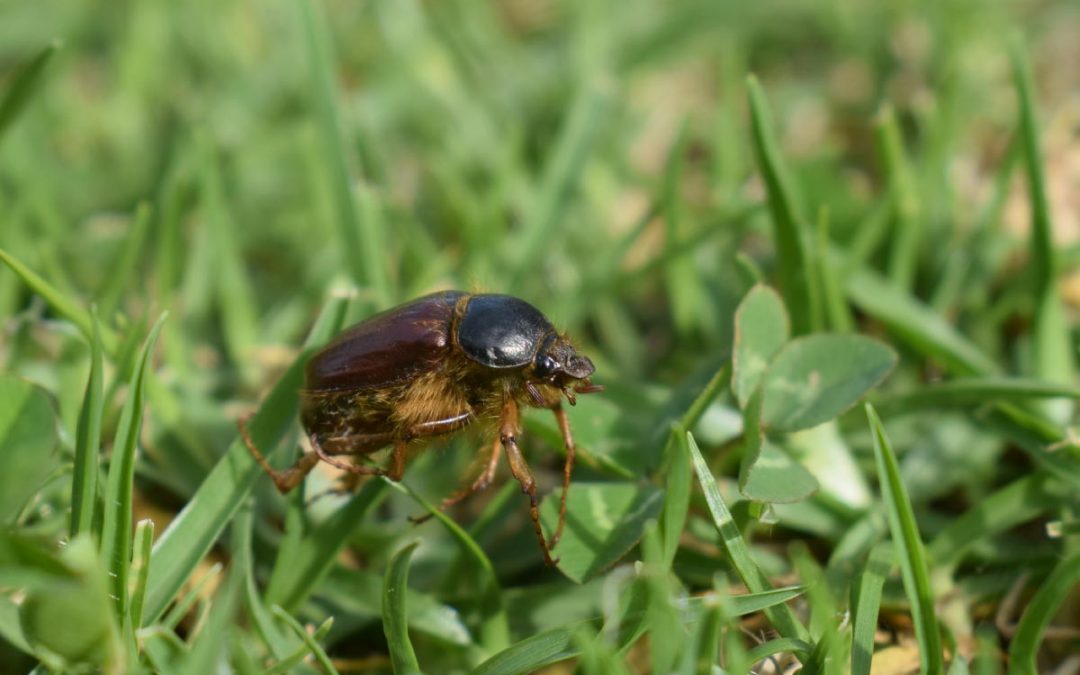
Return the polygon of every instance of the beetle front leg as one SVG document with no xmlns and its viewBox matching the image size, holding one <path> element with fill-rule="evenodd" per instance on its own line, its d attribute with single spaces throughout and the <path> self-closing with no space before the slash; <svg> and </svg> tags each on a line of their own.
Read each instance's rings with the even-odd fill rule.
<svg viewBox="0 0 1080 675">
<path fill-rule="evenodd" d="M 566 452 L 563 475 L 563 488 L 561 496 L 558 523 L 554 534 L 548 544 L 550 548 L 554 548 L 560 539 L 564 529 L 566 516 L 567 500 L 572 470 L 575 462 L 576 448 L 572 435 L 568 418 L 564 409 L 560 403 L 556 403 L 552 410 L 556 418 L 563 440 Z"/>
<path fill-rule="evenodd" d="M 539 515 L 537 492 L 534 478 L 516 442 L 516 437 L 519 427 L 519 413 L 516 402 L 512 399 L 508 398 L 504 404 L 500 424 L 500 442 L 506 452 L 509 466 L 512 474 L 521 486 L 523 493 L 528 495 L 530 502 L 530 515 L 546 564 L 550 566 L 555 566 L 559 560 L 551 557 L 549 546 L 542 530 Z"/>
</svg>

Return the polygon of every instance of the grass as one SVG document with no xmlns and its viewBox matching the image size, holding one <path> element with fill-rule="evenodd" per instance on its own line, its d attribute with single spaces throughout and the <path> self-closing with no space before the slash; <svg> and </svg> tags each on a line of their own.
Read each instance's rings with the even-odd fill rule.
<svg viewBox="0 0 1080 675">
<path fill-rule="evenodd" d="M 0 611 L 0 672 L 316 673 L 739 672 L 870 673 L 896 658 L 929 673 L 1050 672 L 1075 651 L 1078 480 L 1075 283 L 1080 251 L 1066 224 L 1077 215 L 1059 195 L 1075 154 L 1061 82 L 1075 90 L 1080 73 L 1060 51 L 1064 28 L 1080 21 L 1075 3 L 904 6 L 875 3 L 555 2 L 348 3 L 308 0 L 109 4 L 89 13 L 66 1 L 42 0 L 0 8 Z M 568 410 L 579 448 L 558 569 L 544 567 L 522 498 L 504 466 L 495 487 L 445 514 L 432 507 L 466 481 L 483 439 L 465 433 L 415 457 L 401 484 L 371 479 L 349 494 L 328 493 L 337 477 L 320 469 L 288 497 L 279 496 L 238 436 L 239 417 L 275 466 L 289 466 L 299 451 L 298 396 L 307 357 L 349 323 L 439 287 L 514 293 L 536 304 L 594 360 L 605 390 Z M 561 485 L 561 437 L 549 413 L 527 412 L 522 445 L 541 486 L 544 527 L 554 526 Z"/>
</svg>

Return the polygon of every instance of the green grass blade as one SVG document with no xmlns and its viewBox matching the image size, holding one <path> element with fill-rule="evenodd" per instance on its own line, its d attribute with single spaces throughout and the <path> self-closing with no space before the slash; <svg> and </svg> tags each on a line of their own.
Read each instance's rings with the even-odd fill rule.
<svg viewBox="0 0 1080 675">
<path fill-rule="evenodd" d="M 919 261 L 919 251 L 922 235 L 919 197 L 913 181 L 908 160 L 905 156 L 901 133 L 891 106 L 886 105 L 880 113 L 874 128 L 879 152 L 889 186 L 893 211 L 893 230 L 892 245 L 889 250 L 888 272 L 890 280 L 898 288 L 908 292 L 912 289 Z"/>
<path fill-rule="evenodd" d="M 754 594 L 773 590 L 764 574 L 753 560 L 747 543 L 743 538 L 731 514 L 721 496 L 715 481 L 691 433 L 687 432 L 687 440 L 695 471 L 705 496 L 714 524 L 721 536 L 722 543 L 741 579 Z M 766 614 L 776 629 L 785 637 L 808 640 L 810 634 L 787 606 L 778 606 L 767 609 Z"/>
<path fill-rule="evenodd" d="M 55 41 L 45 47 L 26 63 L 21 65 L 17 71 L 12 77 L 6 91 L 0 97 L 0 141 L 39 87 L 46 67 L 61 45 L 60 41 Z"/>
<path fill-rule="evenodd" d="M 813 651 L 813 645 L 802 640 L 787 638 L 777 638 L 758 645 L 750 650 L 746 656 L 748 664 L 753 665 L 776 654 L 789 653 L 804 654 Z"/>
<path fill-rule="evenodd" d="M 664 567 L 670 569 L 678 549 L 679 542 L 686 522 L 690 500 L 691 479 L 690 456 L 684 431 L 673 430 L 669 435 L 665 453 L 667 461 L 663 507 L 659 524 L 662 539 Z"/>
<path fill-rule="evenodd" d="M 275 606 L 270 609 L 274 615 L 285 623 L 304 644 L 311 653 L 327 675 L 338 675 L 338 671 L 334 667 L 329 657 L 313 635 L 308 632 L 300 623 L 287 612 L 279 606 Z M 316 633 L 325 633 L 329 627 L 325 622 Z"/>
<path fill-rule="evenodd" d="M 421 672 L 408 632 L 408 625 L 406 601 L 408 573 L 412 554 L 420 543 L 414 542 L 401 549 L 392 558 L 384 578 L 382 601 L 382 619 L 384 632 L 386 636 L 391 661 L 395 673 Z"/>
<path fill-rule="evenodd" d="M 1018 40 L 1012 44 L 1011 57 L 1020 106 L 1020 129 L 1023 145 L 1032 221 L 1030 248 L 1031 253 L 1030 268 L 1034 274 L 1034 292 L 1035 312 L 1033 327 L 1033 374 L 1040 379 L 1068 383 L 1074 381 L 1075 365 L 1070 330 L 1066 324 L 1064 313 L 1056 282 L 1058 271 L 1044 168 L 1034 101 L 1033 86 L 1021 45 Z M 1071 408 L 1058 405 L 1054 417 L 1063 419 L 1071 413 Z"/>
<path fill-rule="evenodd" d="M 768 201 L 774 227 L 773 236 L 777 259 L 776 265 L 779 287 L 791 316 L 793 334 L 800 335 L 819 330 L 822 326 L 819 288 L 813 270 L 811 233 L 801 205 L 796 198 L 793 180 L 785 165 L 774 135 L 770 110 L 763 90 L 755 77 L 749 76 L 747 83 L 753 130 L 754 147 L 760 170 L 768 191 Z"/>
<path fill-rule="evenodd" d="M 545 239 L 558 237 L 570 190 L 577 182 L 584 169 L 594 141 L 601 127 L 608 101 L 608 94 L 602 88 L 587 86 L 579 92 L 556 141 L 554 150 L 545 168 L 538 194 L 525 216 L 516 248 L 521 253 L 510 288 L 519 288 L 526 275 L 533 273 L 536 261 L 549 249 L 544 244 Z"/>
<path fill-rule="evenodd" d="M 559 627 L 531 636 L 496 654 L 472 670 L 470 675 L 521 675 L 534 672 L 548 665 L 577 656 L 580 652 L 574 642 L 574 629 L 570 627 Z"/>
<path fill-rule="evenodd" d="M 233 362 L 249 381 L 255 381 L 248 356 L 259 336 L 256 295 L 244 266 L 237 235 L 238 230 L 229 208 L 215 147 L 208 134 L 202 133 L 197 136 L 200 199 L 213 244 L 214 263 L 213 267 L 214 293 L 226 348 Z"/>
<path fill-rule="evenodd" d="M 146 613 L 147 621 L 153 621 L 161 614 L 233 517 L 263 472 L 241 439 L 237 437 L 185 506 L 156 542 L 147 590 Z M 248 423 L 248 429 L 256 446 L 267 450 L 276 447 L 293 423 L 298 409 L 297 393 L 301 386 L 306 359 L 311 353 L 339 330 L 347 303 L 345 298 L 335 297 L 330 300 L 310 334 L 305 348 L 286 372 Z"/>
<path fill-rule="evenodd" d="M 641 543 L 642 561 L 643 565 L 639 570 L 639 580 L 644 583 L 646 595 L 646 623 L 649 636 L 650 672 L 659 673 L 672 672 L 680 656 L 686 648 L 689 637 L 677 610 L 668 568 L 663 566 L 663 555 L 655 521 L 646 526 Z"/>
<path fill-rule="evenodd" d="M 39 295 L 59 314 L 77 326 L 87 340 L 92 340 L 94 330 L 88 313 L 81 308 L 79 304 L 66 296 L 46 280 L 0 248 L 0 261 L 6 264 L 32 290 Z M 105 327 L 101 327 L 100 338 L 106 354 L 115 355 L 118 343 L 116 335 Z"/>
<path fill-rule="evenodd" d="M 701 278 L 693 259 L 692 252 L 670 260 L 664 267 L 664 271 L 669 309 L 676 332 L 687 335 L 699 325 L 701 318 L 701 307 L 707 304 Z M 683 181 L 685 158 L 690 137 L 688 119 L 684 118 L 678 136 L 669 153 L 664 173 L 660 200 L 665 228 L 665 249 L 669 251 L 680 241 L 681 231 L 687 228 L 684 224 L 687 220 L 681 192 Z"/>
<path fill-rule="evenodd" d="M 110 459 L 104 501 L 101 548 L 108 566 L 113 597 L 119 617 L 123 617 L 129 609 L 128 594 L 129 590 L 128 577 L 131 559 L 133 484 L 137 448 L 143 419 L 143 407 L 147 366 L 161 328 L 168 313 L 161 315 L 149 332 L 129 381 L 128 393 L 119 421 Z"/>
<path fill-rule="evenodd" d="M 1044 634 L 1052 619 L 1080 581 L 1080 554 L 1074 554 L 1058 563 L 1036 592 L 1022 615 L 1009 649 L 1010 665 L 1010 672 L 1026 675 L 1034 675 L 1039 672 L 1036 660 L 1037 653 Z"/>
<path fill-rule="evenodd" d="M 853 600 L 855 606 L 854 625 L 852 634 L 851 671 L 852 675 L 870 675 L 874 650 L 874 639 L 878 624 L 878 618 L 884 583 L 889 573 L 894 556 L 892 546 L 880 545 L 873 548 L 859 577 Z"/>
<path fill-rule="evenodd" d="M 975 542 L 1006 531 L 1034 519 L 1061 504 L 1068 494 L 1068 486 L 1043 470 L 1018 479 L 982 498 L 966 512 L 953 520 L 935 536 L 927 548 L 927 552 L 936 565 L 948 566 L 957 564 Z"/>
<path fill-rule="evenodd" d="M 179 671 L 185 675 L 204 675 L 208 673 L 221 672 L 221 665 L 226 647 L 235 638 L 232 633 L 239 629 L 235 626 L 237 605 L 239 598 L 241 575 L 239 569 L 233 568 L 215 594 L 205 623 L 197 633 Z"/>
<path fill-rule="evenodd" d="M 85 394 L 76 430 L 76 441 L 71 503 L 72 509 L 69 533 L 72 539 L 81 532 L 92 532 L 97 502 L 98 461 L 101 441 L 101 430 L 104 405 L 102 369 L 103 365 L 101 340 L 96 312 L 92 306 L 90 313 L 91 329 L 91 365 Z"/>
<path fill-rule="evenodd" d="M 155 624 L 171 631 L 176 629 L 202 597 L 208 593 L 212 582 L 216 579 L 223 569 L 222 563 L 213 563 L 198 580 L 192 583 L 190 587 L 182 596 L 178 597 L 167 613 Z"/>
<path fill-rule="evenodd" d="M 510 635 L 509 622 L 497 574 L 491 561 L 474 539 L 440 509 L 426 500 L 406 484 L 387 481 L 389 485 L 407 494 L 444 526 L 469 556 L 480 571 L 482 588 L 480 603 L 483 615 L 480 632 L 481 643 L 487 652 L 493 654 L 505 649 L 510 643 Z"/>
<path fill-rule="evenodd" d="M 820 283 L 825 328 L 833 332 L 843 333 L 854 332 L 855 322 L 843 291 L 843 284 L 840 271 L 831 262 L 828 254 L 832 246 L 830 234 L 830 221 L 828 208 L 823 205 L 819 211 L 816 245 L 817 254 L 815 257 L 816 275 Z"/>
<path fill-rule="evenodd" d="M 894 287 L 869 270 L 861 269 L 848 276 L 845 289 L 849 298 L 858 308 L 884 324 L 896 337 L 927 357 L 937 360 L 955 375 L 991 375 L 1000 372 L 999 366 L 978 347 L 956 331 L 950 323 L 918 300 Z"/>
<path fill-rule="evenodd" d="M 309 80 L 311 87 L 310 95 L 316 107 L 316 123 L 324 161 L 331 173 L 331 183 L 342 262 L 355 283 L 373 295 L 376 307 L 386 307 L 391 301 L 391 286 L 385 251 L 386 234 L 381 227 L 384 221 L 368 219 L 359 207 L 354 189 L 357 179 L 346 149 L 354 146 L 354 142 L 349 140 L 338 111 L 340 107 L 336 90 L 330 35 L 311 0 L 302 0 L 297 3 L 303 28 Z"/>
<path fill-rule="evenodd" d="M 991 400 L 1001 400 L 1020 403 L 1034 399 L 1057 398 L 1080 399 L 1080 387 L 1069 384 L 1022 378 L 1000 377 L 977 377 L 956 379 L 922 386 L 910 391 L 879 397 L 874 404 L 880 415 L 918 412 L 948 406 L 975 406 L 984 405 Z"/>
<path fill-rule="evenodd" d="M 145 594 L 150 562 L 150 556 L 153 542 L 154 522 L 148 518 L 137 522 L 133 543 L 133 557 L 131 567 L 131 576 L 132 580 L 130 597 L 131 597 L 127 618 L 131 627 L 136 630 L 142 626 L 143 611 L 145 604 Z"/>
<path fill-rule="evenodd" d="M 934 610 L 934 598 L 930 583 L 928 565 L 912 507 L 900 475 L 899 466 L 882 424 L 872 405 L 866 404 L 866 412 L 873 436 L 875 456 L 882 493 L 893 541 L 900 563 L 905 590 L 912 607 L 912 615 L 920 648 L 920 658 L 923 672 L 929 675 L 941 675 L 944 671 L 941 640 Z"/>
<path fill-rule="evenodd" d="M 139 286 L 136 275 L 144 245 L 150 225 L 153 211 L 148 203 L 140 203 L 137 207 L 128 232 L 121 249 L 115 260 L 110 262 L 108 274 L 98 295 L 98 304 L 100 313 L 107 318 L 111 316 L 118 306 L 125 290 Z"/>
<path fill-rule="evenodd" d="M 288 611 L 295 611 L 326 576 L 338 559 L 338 554 L 366 515 L 386 497 L 385 484 L 381 481 L 369 481 L 362 489 L 332 515 L 299 538 L 288 551 L 284 550 L 289 544 L 288 538 L 283 543 L 265 592 L 265 602 L 270 605 L 278 604 Z"/>
</svg>

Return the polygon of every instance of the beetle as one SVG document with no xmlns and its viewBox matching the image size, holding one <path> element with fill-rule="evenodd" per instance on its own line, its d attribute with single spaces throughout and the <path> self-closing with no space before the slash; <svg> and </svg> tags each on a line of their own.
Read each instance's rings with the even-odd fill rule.
<svg viewBox="0 0 1080 675">
<path fill-rule="evenodd" d="M 300 394 L 300 418 L 311 447 L 288 469 L 276 470 L 259 451 L 241 422 L 243 441 L 283 494 L 297 486 L 320 461 L 354 474 L 384 476 L 398 482 L 410 457 L 426 443 L 476 424 L 496 432 L 483 468 L 475 480 L 442 502 L 443 509 L 490 485 L 504 450 L 512 473 L 529 499 L 530 515 L 546 564 L 555 565 L 550 553 L 564 530 L 567 496 L 576 450 L 562 398 L 575 405 L 576 395 L 602 391 L 602 386 L 589 382 L 595 366 L 533 305 L 510 295 L 444 291 L 427 295 L 372 316 L 348 329 L 311 357 L 306 365 L 305 384 Z M 521 407 L 547 408 L 554 413 L 566 451 L 558 524 L 550 540 L 545 539 L 539 518 L 535 480 L 518 446 Z M 340 461 L 342 455 L 365 456 L 392 446 L 388 468 Z"/>
</svg>

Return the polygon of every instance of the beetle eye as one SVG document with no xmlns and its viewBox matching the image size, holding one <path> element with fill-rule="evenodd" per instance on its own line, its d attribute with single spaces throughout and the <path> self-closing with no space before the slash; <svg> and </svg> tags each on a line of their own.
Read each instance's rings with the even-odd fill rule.
<svg viewBox="0 0 1080 675">
<path fill-rule="evenodd" d="M 539 378 L 544 379 L 550 376 L 555 371 L 558 366 L 557 362 L 552 357 L 544 354 L 537 359 L 535 367 L 535 373 Z"/>
</svg>

